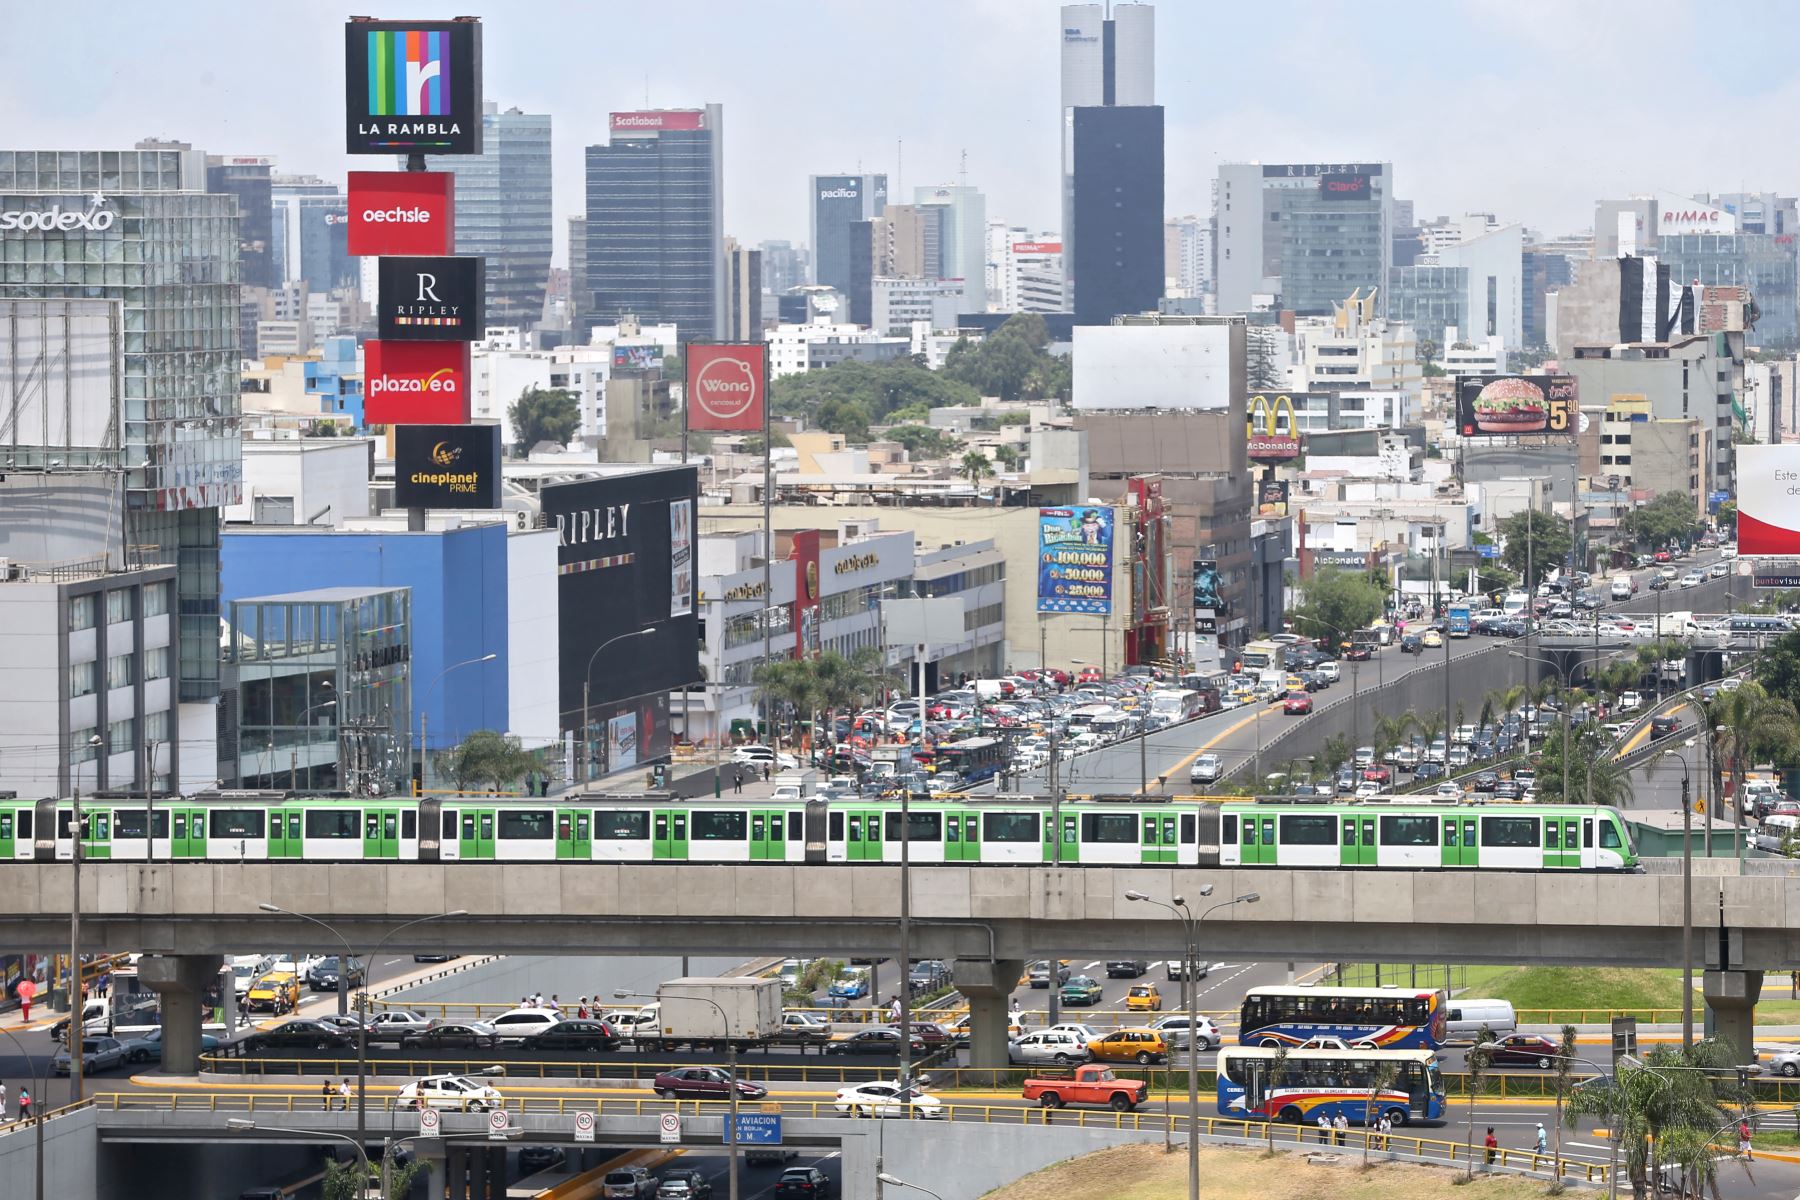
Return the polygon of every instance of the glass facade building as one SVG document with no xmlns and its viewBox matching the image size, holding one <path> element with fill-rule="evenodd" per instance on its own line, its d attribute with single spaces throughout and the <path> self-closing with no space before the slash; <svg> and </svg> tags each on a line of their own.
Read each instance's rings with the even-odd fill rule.
<svg viewBox="0 0 1800 1200">
<path fill-rule="evenodd" d="M 242 285 L 271 288 L 278 286 L 277 264 L 273 254 L 272 158 L 251 156 L 209 156 L 207 161 L 206 192 L 233 195 L 238 201 L 240 271 Z"/>
<path fill-rule="evenodd" d="M 1365 295 L 1386 283 L 1384 269 L 1389 259 L 1387 223 L 1379 188 L 1386 180 L 1368 175 L 1369 200 L 1339 200 L 1314 187 L 1280 191 L 1280 223 L 1284 229 L 1280 255 L 1282 306 L 1301 315 L 1331 315 L 1335 305 L 1360 289 Z"/>
<path fill-rule="evenodd" d="M 280 285 L 304 282 L 311 293 L 322 294 L 358 285 L 358 262 L 347 251 L 348 216 L 347 198 L 339 186 L 309 177 L 275 177 L 272 189 L 272 259 L 277 265 Z"/>
<path fill-rule="evenodd" d="M 1390 268 L 1387 305 L 1389 319 L 1411 323 L 1419 340 L 1429 340 L 1442 348 L 1446 326 L 1453 326 L 1467 334 L 1470 328 L 1467 300 L 1469 271 L 1466 267 L 1416 266 Z"/>
<path fill-rule="evenodd" d="M 412 679 L 411 590 L 340 587 L 249 598 L 232 602 L 229 658 L 236 669 L 238 696 L 238 780 L 243 787 L 345 790 L 364 795 L 390 795 L 405 791 L 411 776 Z"/>
<path fill-rule="evenodd" d="M 1072 249 L 1065 243 L 1065 261 L 1072 274 L 1073 310 L 1077 324 L 1105 324 L 1118 315 L 1156 311 L 1164 286 L 1164 111 L 1159 105 L 1079 107 L 1072 110 Z"/>
<path fill-rule="evenodd" d="M 1669 265 L 1671 280 L 1682 284 L 1696 282 L 1710 286 L 1742 285 L 1749 288 L 1759 313 L 1754 331 L 1748 335 L 1752 345 L 1793 349 L 1800 340 L 1800 313 L 1797 309 L 1796 248 L 1791 235 L 1759 234 L 1691 234 L 1662 236 L 1659 240 L 1658 258 Z"/>
<path fill-rule="evenodd" d="M 515 108 L 502 112 L 490 103 L 483 117 L 483 154 L 475 156 L 445 156 L 433 160 L 433 168 L 455 174 L 455 245 L 457 254 L 486 256 L 486 324 L 533 327 L 542 320 L 551 259 L 553 235 L 552 198 L 551 117 L 546 114 L 527 114 Z"/>
<path fill-rule="evenodd" d="M 242 467 L 239 389 L 239 217 L 235 196 L 205 194 L 205 156 L 186 149 L 160 148 L 117 151 L 0 151 L 0 298 L 102 298 L 122 302 L 126 541 L 178 566 L 180 630 L 179 700 L 212 700 L 219 695 L 218 508 L 241 501 Z"/>
</svg>

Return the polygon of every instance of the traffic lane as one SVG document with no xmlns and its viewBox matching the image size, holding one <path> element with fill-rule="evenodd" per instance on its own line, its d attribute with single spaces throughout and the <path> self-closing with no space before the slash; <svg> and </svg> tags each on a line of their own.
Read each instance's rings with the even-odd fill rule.
<svg viewBox="0 0 1800 1200">
<path fill-rule="evenodd" d="M 796 1149 L 797 1154 L 780 1165 L 754 1165 L 743 1159 L 739 1163 L 740 1197 L 745 1200 L 773 1197 L 776 1186 L 784 1170 L 796 1167 L 818 1167 L 830 1181 L 830 1195 L 843 1196 L 842 1155 L 840 1151 L 820 1152 L 814 1148 Z M 664 1171 L 675 1168 L 700 1170 L 712 1185 L 714 1195 L 724 1200 L 729 1180 L 729 1156 L 715 1151 L 699 1152 L 689 1150 L 654 1173 L 660 1177 Z"/>
</svg>

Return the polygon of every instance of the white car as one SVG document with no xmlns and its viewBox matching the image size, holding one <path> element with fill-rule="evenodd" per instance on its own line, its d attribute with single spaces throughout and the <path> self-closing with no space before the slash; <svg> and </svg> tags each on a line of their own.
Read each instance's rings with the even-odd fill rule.
<svg viewBox="0 0 1800 1200">
<path fill-rule="evenodd" d="M 1728 564 L 1725 560 L 1721 559 L 1712 564 L 1709 571 L 1710 576 L 1714 578 L 1726 577 L 1729 573 L 1730 568 Z"/>
<path fill-rule="evenodd" d="M 427 1106 L 437 1110 L 484 1112 L 501 1107 L 504 1101 L 500 1091 L 466 1076 L 448 1074 L 426 1077 L 399 1088 L 398 1108 L 415 1109 Z"/>
<path fill-rule="evenodd" d="M 859 1117 L 915 1117 L 927 1119 L 944 1119 L 947 1114 L 942 1102 L 936 1097 L 908 1089 L 894 1082 L 872 1082 L 842 1088 L 837 1091 L 834 1105 L 837 1111 Z"/>
<path fill-rule="evenodd" d="M 737 747 L 733 751 L 730 762 L 741 765 L 771 766 L 778 770 L 797 770 L 798 763 L 794 756 L 760 744 L 751 744 Z"/>
<path fill-rule="evenodd" d="M 621 1009 L 602 1013 L 600 1020 L 613 1028 L 620 1038 L 629 1040 L 642 1036 L 653 1036 L 658 1030 L 659 1012 L 657 1006 L 653 1004 L 641 1009 Z"/>
<path fill-rule="evenodd" d="M 1617 707 L 1620 712 L 1635 710 L 1642 704 L 1642 698 L 1639 692 L 1632 690 L 1621 692 Z"/>
<path fill-rule="evenodd" d="M 1336 660 L 1326 660 L 1320 663 L 1314 668 L 1314 672 L 1331 682 L 1338 682 L 1341 678 L 1341 670 L 1339 664 Z"/>
<path fill-rule="evenodd" d="M 1083 1023 L 1063 1023 L 1048 1027 L 1049 1031 L 1072 1033 L 1085 1044 L 1098 1040 L 1104 1035 L 1093 1026 Z"/>
<path fill-rule="evenodd" d="M 396 1040 L 407 1034 L 421 1032 L 431 1025 L 431 1019 L 419 1013 L 402 1010 L 385 1010 L 373 1016 L 368 1025 L 368 1037 L 372 1040 Z"/>
<path fill-rule="evenodd" d="M 1437 786 L 1434 793 L 1438 799 L 1460 800 L 1463 795 L 1463 790 L 1460 785 L 1452 781 L 1445 781 Z"/>
<path fill-rule="evenodd" d="M 1681 576 L 1678 587 L 1685 589 L 1696 587 L 1705 582 L 1705 577 L 1701 572 L 1691 571 Z"/>
<path fill-rule="evenodd" d="M 1357 784 L 1354 794 L 1355 798 L 1364 799 L 1374 797 L 1382 793 L 1382 787 L 1378 782 L 1366 780 Z"/>
<path fill-rule="evenodd" d="M 1053 1062 L 1059 1065 L 1066 1065 L 1088 1061 L 1091 1057 L 1087 1042 L 1075 1034 L 1065 1031 L 1038 1030 L 1011 1041 L 1008 1050 L 1009 1061 L 1014 1063 L 1037 1064 Z"/>
<path fill-rule="evenodd" d="M 1163 1017 L 1152 1023 L 1150 1027 L 1160 1033 L 1171 1051 L 1186 1051 L 1190 1043 L 1188 1017 L 1184 1014 L 1174 1014 Z M 1194 1028 L 1196 1033 L 1192 1040 L 1203 1050 L 1213 1049 L 1221 1045 L 1222 1039 L 1215 1022 L 1210 1017 L 1200 1016 Z"/>
<path fill-rule="evenodd" d="M 494 1018 L 489 1022 L 503 1041 L 519 1041 L 532 1034 L 542 1032 L 560 1022 L 562 1018 L 556 1011 L 545 1008 L 516 1008 L 508 1011 Z"/>
</svg>

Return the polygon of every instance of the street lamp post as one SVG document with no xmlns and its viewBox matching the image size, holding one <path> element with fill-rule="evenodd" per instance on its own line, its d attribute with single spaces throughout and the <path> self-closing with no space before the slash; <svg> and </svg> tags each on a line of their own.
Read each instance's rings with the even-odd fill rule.
<svg viewBox="0 0 1800 1200">
<path fill-rule="evenodd" d="M 1210 906 L 1196 917 L 1182 895 L 1174 895 L 1169 902 L 1154 900 L 1147 893 L 1130 889 L 1123 894 L 1128 901 L 1146 902 L 1170 911 L 1182 924 L 1185 941 L 1183 971 L 1188 1025 L 1188 1062 L 1187 1066 L 1189 1133 L 1188 1140 L 1189 1200 L 1199 1200 L 1199 1170 L 1197 1128 L 1198 1099 L 1196 1037 L 1198 1026 L 1196 975 L 1197 965 L 1197 932 L 1199 924 L 1214 912 L 1240 904 L 1255 904 L 1261 899 L 1258 892 L 1249 892 Z M 1198 894 L 1202 897 L 1211 896 L 1212 884 L 1202 884 Z"/>
<path fill-rule="evenodd" d="M 585 784 L 590 780 L 591 766 L 588 755 L 590 688 L 592 671 L 600 654 L 610 646 L 629 639 L 646 635 L 654 631 L 647 628 L 616 636 L 602 643 L 592 654 L 583 677 L 582 693 L 581 762 L 581 782 Z"/>
<path fill-rule="evenodd" d="M 920 1185 L 903 1180 L 883 1170 L 876 1175 L 879 1183 L 894 1187 L 909 1189 L 921 1192 L 935 1200 L 943 1200 L 936 1193 Z"/>
<path fill-rule="evenodd" d="M 462 667 L 494 661 L 498 658 L 497 652 L 455 663 L 439 672 L 425 691 L 420 707 L 418 760 L 419 768 L 419 789 L 423 790 L 426 777 L 426 756 L 428 752 L 428 710 L 430 697 L 438 684 L 451 672 Z"/>
<path fill-rule="evenodd" d="M 253 1118 L 227 1118 L 226 1128 L 231 1131 L 256 1131 L 313 1137 L 350 1143 L 357 1154 L 363 1168 L 361 1191 L 366 1192 L 368 1179 L 374 1174 L 373 1169 L 361 1139 L 330 1131 L 271 1126 L 259 1126 Z"/>
<path fill-rule="evenodd" d="M 338 1013 L 343 1016 L 347 1010 L 347 979 L 357 958 L 348 942 L 335 927 L 318 918 L 268 903 L 262 903 L 257 907 L 266 912 L 284 915 L 307 921 L 324 929 L 339 941 L 345 953 L 340 965 L 338 980 Z M 358 1076 L 358 1139 L 366 1138 L 367 1007 L 364 1003 L 357 1024 Z M 365 959 L 363 987 L 365 994 L 371 982 L 368 973 L 373 969 L 373 960 L 390 939 L 405 930 L 427 922 L 468 916 L 467 910 L 454 910 L 440 914 L 432 914 L 406 922 L 392 929 L 376 943 Z"/>
<path fill-rule="evenodd" d="M 335 707 L 337 703 L 336 698 L 309 707 L 303 711 L 299 724 L 303 729 L 307 727 L 307 720 L 313 712 Z M 296 744 L 290 750 L 290 791 L 297 791 L 297 764 L 298 748 Z M 311 781 L 311 765 L 309 760 L 309 785 Z M 340 783 L 342 773 L 340 769 Z M 331 686 L 328 682 L 325 687 Z"/>
<path fill-rule="evenodd" d="M 1570 743 L 1569 694 L 1571 686 L 1567 669 L 1551 658 L 1508 650 L 1510 656 L 1522 658 L 1548 665 L 1562 678 L 1563 692 L 1561 699 L 1562 719 L 1562 786 L 1560 803 L 1570 803 L 1570 779 L 1569 775 Z M 1529 745 L 1529 721 L 1526 732 Z M 1590 776 L 1589 800 L 1591 801 L 1591 780 Z M 1596 719 L 1591 712 L 1590 719 Z"/>
<path fill-rule="evenodd" d="M 626 990 L 614 990 L 615 1000 L 642 999 L 658 1000 L 671 995 L 686 999 L 701 1000 L 713 1006 L 718 1012 L 724 1029 L 727 1053 L 727 1068 L 730 1079 L 728 1124 L 726 1140 L 728 1147 L 728 1200 L 739 1200 L 739 1160 L 738 1123 L 740 1082 L 737 1078 L 737 1044 L 732 1032 L 729 1015 L 717 1001 L 699 994 L 663 992 L 659 994 L 633 992 Z"/>
<path fill-rule="evenodd" d="M 1657 760 L 1671 758 L 1682 767 L 1681 801 L 1683 828 L 1682 904 L 1683 910 L 1682 968 L 1683 972 L 1683 1046 L 1690 1049 L 1693 1044 L 1693 984 L 1692 857 L 1692 841 L 1691 772 L 1686 758 L 1674 753 L 1674 746 L 1657 754 Z"/>
</svg>

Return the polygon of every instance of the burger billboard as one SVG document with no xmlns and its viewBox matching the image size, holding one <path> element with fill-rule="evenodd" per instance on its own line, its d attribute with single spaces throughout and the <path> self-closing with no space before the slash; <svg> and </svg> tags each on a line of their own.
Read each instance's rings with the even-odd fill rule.
<svg viewBox="0 0 1800 1200">
<path fill-rule="evenodd" d="M 1578 412 L 1578 388 L 1574 377 L 1561 375 L 1457 376 L 1456 399 L 1458 432 L 1464 437 L 1538 435 L 1572 437 L 1576 431 Z"/>
<path fill-rule="evenodd" d="M 723 431 L 761 431 L 765 422 L 764 407 L 767 384 L 767 348 L 765 343 L 710 344 L 690 343 L 685 358 L 687 376 L 686 401 L 690 430 Z"/>
<path fill-rule="evenodd" d="M 1737 533 L 1739 553 L 1744 556 L 1800 556 L 1800 444 L 1742 445 L 1736 447 L 1737 501 Z"/>
</svg>

